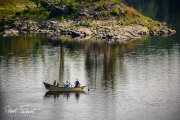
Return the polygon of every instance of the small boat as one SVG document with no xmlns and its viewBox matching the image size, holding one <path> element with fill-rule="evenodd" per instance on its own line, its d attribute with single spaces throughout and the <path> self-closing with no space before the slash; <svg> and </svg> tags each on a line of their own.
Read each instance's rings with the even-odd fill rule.
<svg viewBox="0 0 180 120">
<path fill-rule="evenodd" d="M 43 82 L 44 85 L 47 90 L 52 91 L 66 92 L 83 92 L 85 87 L 87 86 L 74 87 L 70 87 L 66 88 L 67 87 L 61 87 L 53 85 Z"/>
</svg>

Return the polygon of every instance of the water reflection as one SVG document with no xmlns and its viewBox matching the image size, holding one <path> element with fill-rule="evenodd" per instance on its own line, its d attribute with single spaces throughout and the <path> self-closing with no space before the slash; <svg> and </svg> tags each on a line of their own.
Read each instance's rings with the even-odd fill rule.
<svg viewBox="0 0 180 120">
<path fill-rule="evenodd" d="M 10 69 L 9 62 L 16 63 L 22 62 L 24 68 L 29 69 L 29 63 L 32 59 L 35 66 L 40 59 L 42 64 L 45 68 L 44 72 L 48 72 L 47 73 L 46 77 L 50 79 L 47 82 L 53 83 L 52 82 L 54 79 L 59 80 L 60 86 L 67 80 L 73 83 L 78 78 L 81 80 L 83 80 L 82 83 L 88 85 L 93 88 L 99 87 L 105 90 L 111 89 L 113 92 L 115 87 L 117 72 L 125 72 L 123 65 L 124 62 L 123 59 L 124 54 L 129 53 L 134 54 L 134 52 L 138 47 L 139 43 L 144 43 L 144 49 L 146 54 L 150 53 L 147 48 L 150 46 L 156 45 L 164 47 L 166 44 L 171 50 L 175 41 L 174 39 L 170 40 L 159 40 L 158 45 L 157 42 L 158 36 L 157 39 L 148 40 L 151 39 L 147 36 L 142 39 L 134 41 L 129 42 L 125 44 L 121 43 L 109 43 L 105 41 L 97 40 L 88 40 L 84 41 L 70 40 L 63 39 L 59 40 L 59 39 L 53 40 L 44 35 L 33 34 L 28 36 L 22 35 L 17 38 L 9 38 L 5 39 L 1 37 L 0 51 L 0 56 L 1 65 L 6 66 L 7 70 Z M 101 81 L 101 85 L 97 83 L 97 79 Z M 50 71 L 50 70 L 51 67 L 55 69 Z M 36 72 L 39 69 L 35 67 Z M 51 76 L 55 76 L 52 80 Z"/>
<path fill-rule="evenodd" d="M 76 100 L 79 100 L 80 96 L 80 94 L 84 94 L 86 92 L 61 92 L 53 91 L 49 91 L 45 93 L 44 98 L 49 98 L 53 97 L 54 98 L 58 98 L 62 96 L 64 96 L 62 97 L 67 99 L 67 100 L 71 98 L 69 97 L 75 96 Z"/>
<path fill-rule="evenodd" d="M 60 49 L 60 58 L 59 71 L 59 84 L 62 85 L 63 85 L 64 77 L 64 49 L 62 46 Z"/>
<path fill-rule="evenodd" d="M 170 118 L 174 114 L 171 112 L 178 113 L 179 99 L 179 73 L 180 49 L 179 39 L 173 36 L 167 38 L 157 37 L 147 37 L 136 41 L 132 41 L 125 44 L 115 43 L 111 43 L 99 40 L 90 40 L 82 41 L 58 39 L 50 39 L 46 36 L 42 35 L 31 35 L 27 36 L 23 35 L 16 38 L 9 38 L 7 39 L 0 37 L 0 92 L 1 106 L 14 106 L 15 108 L 23 104 L 27 104 L 40 109 L 39 113 L 33 116 L 28 116 L 27 119 L 66 119 L 73 118 L 82 120 L 87 119 L 119 119 L 123 116 L 128 119 L 141 119 L 142 117 L 146 119 L 157 119 Z M 59 81 L 61 86 L 61 84 L 68 80 L 73 84 L 77 77 L 82 85 L 89 85 L 90 91 L 88 95 L 81 93 L 71 93 L 47 92 L 42 83 L 44 82 L 53 83 L 54 79 Z M 13 119 L 10 115 L 5 114 L 1 111 L 2 118 Z M 20 115 L 13 118 L 15 119 L 25 119 Z M 152 118 L 152 117 L 156 111 L 156 116 Z M 178 114 L 174 117 L 177 118 Z M 150 115 L 148 117 L 146 113 Z"/>
</svg>

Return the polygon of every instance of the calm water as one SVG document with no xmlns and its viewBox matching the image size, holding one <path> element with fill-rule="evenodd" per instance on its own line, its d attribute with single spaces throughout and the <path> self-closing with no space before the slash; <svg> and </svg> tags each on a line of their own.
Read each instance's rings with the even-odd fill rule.
<svg viewBox="0 0 180 120">
<path fill-rule="evenodd" d="M 129 43 L 125 45 L 115 44 L 110 44 L 105 42 L 91 41 L 57 41 L 51 40 L 43 36 L 33 35 L 28 36 L 22 36 L 14 38 L 1 38 L 0 77 L 0 91 L 1 119 L 23 119 L 36 120 L 47 119 L 52 120 L 57 119 L 74 120 L 78 119 L 82 120 L 87 119 L 102 119 L 100 120 L 109 119 L 117 120 L 121 119 L 125 120 L 134 119 L 141 119 L 150 120 L 154 119 L 161 120 L 178 120 L 180 117 L 180 86 L 180 48 L 179 39 L 173 36 L 166 38 L 159 37 L 147 38 L 134 42 Z M 89 93 L 86 88 L 86 93 L 78 94 L 74 93 L 68 94 L 64 93 L 45 96 L 46 92 L 42 83 L 45 82 L 53 83 L 54 79 L 58 80 L 59 78 L 61 84 L 67 80 L 69 80 L 72 84 L 77 77 L 80 81 L 82 85 L 90 85 L 90 89 Z M 21 110 L 21 108 L 31 110 L 35 109 L 33 113 L 22 113 L 26 110 Z M 19 109 L 14 113 L 12 111 L 16 109 Z M 7 111 L 11 108 L 11 112 Z"/>
<path fill-rule="evenodd" d="M 2 120 L 53 120 L 57 119 L 62 120 L 180 120 L 180 64 L 180 36 L 177 34 L 170 37 L 147 37 L 143 39 L 126 44 L 110 43 L 103 41 L 91 41 L 53 40 L 42 35 L 22 35 L 18 37 L 5 38 L 0 37 L 0 115 Z M 69 93 L 49 94 L 45 89 L 42 82 L 53 83 L 53 80 L 59 80 L 60 84 L 68 80 L 73 84 L 78 77 L 82 85 L 89 85 L 90 91 L 85 89 L 86 93 Z"/>
</svg>

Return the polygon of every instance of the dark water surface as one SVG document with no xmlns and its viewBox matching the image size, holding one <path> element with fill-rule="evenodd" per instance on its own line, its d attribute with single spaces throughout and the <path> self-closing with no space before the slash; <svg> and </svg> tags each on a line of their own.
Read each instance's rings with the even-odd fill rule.
<svg viewBox="0 0 180 120">
<path fill-rule="evenodd" d="M 164 37 L 147 37 L 143 39 L 126 44 L 110 43 L 103 41 L 74 41 L 70 40 L 66 41 L 62 40 L 52 40 L 42 35 L 21 35 L 18 37 L 14 37 L 6 38 L 0 37 L 0 115 L 2 120 L 53 120 L 57 119 L 62 120 L 180 120 L 180 44 L 180 38 L 179 34 L 177 34 L 166 38 Z M 59 80 L 60 84 L 68 80 L 73 84 L 78 77 L 82 85 L 89 85 L 90 91 L 88 91 L 86 87 L 85 93 L 63 93 L 49 94 L 45 89 L 42 82 L 53 83 L 54 79 Z"/>
</svg>

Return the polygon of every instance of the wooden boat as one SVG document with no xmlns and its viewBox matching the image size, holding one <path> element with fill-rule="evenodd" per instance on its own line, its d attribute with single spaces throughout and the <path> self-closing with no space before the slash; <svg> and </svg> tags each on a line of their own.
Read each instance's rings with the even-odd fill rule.
<svg viewBox="0 0 180 120">
<path fill-rule="evenodd" d="M 44 85 L 47 90 L 52 91 L 66 92 L 83 92 L 85 87 L 87 86 L 73 87 L 68 87 L 70 88 L 56 86 L 43 82 Z"/>
</svg>

